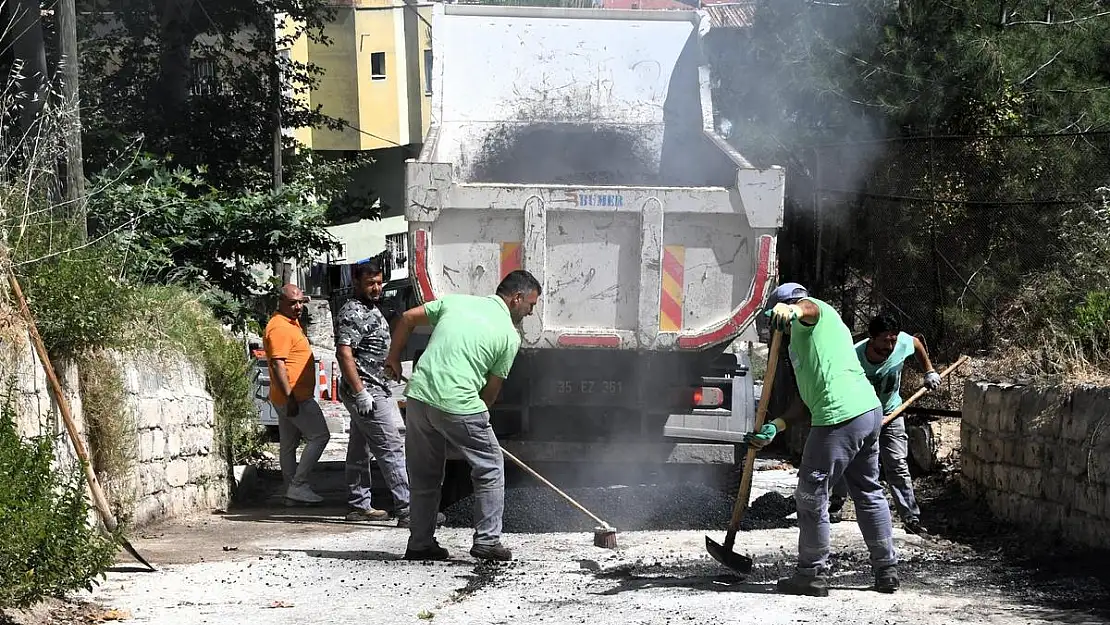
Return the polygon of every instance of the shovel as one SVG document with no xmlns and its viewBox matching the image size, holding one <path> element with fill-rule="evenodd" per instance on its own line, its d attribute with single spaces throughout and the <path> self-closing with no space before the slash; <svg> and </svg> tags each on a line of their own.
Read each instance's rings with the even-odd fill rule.
<svg viewBox="0 0 1110 625">
<path fill-rule="evenodd" d="M 48 382 L 74 449 L 81 462 L 92 497 L 93 503 L 99 514 L 104 527 L 132 557 L 152 571 L 157 571 L 118 530 L 119 524 L 112 512 L 108 501 L 94 470 L 73 418 L 69 404 L 58 379 L 47 351 L 37 328 L 34 317 L 29 307 L 13 270 L 9 267 L 7 279 L 23 318 L 27 324 L 32 343 Z"/>
<path fill-rule="evenodd" d="M 733 552 L 734 541 L 742 519 L 747 509 L 750 497 L 754 467 L 757 451 L 754 447 L 748 446 L 739 488 L 724 543 L 719 544 L 706 535 L 706 548 L 711 557 L 726 567 L 741 575 L 745 575 L 752 570 L 753 562 L 750 557 Z M 775 330 L 772 337 L 763 387 L 755 421 L 754 431 L 759 431 L 766 420 L 766 416 L 776 372 L 781 340 L 781 331 Z"/>
</svg>

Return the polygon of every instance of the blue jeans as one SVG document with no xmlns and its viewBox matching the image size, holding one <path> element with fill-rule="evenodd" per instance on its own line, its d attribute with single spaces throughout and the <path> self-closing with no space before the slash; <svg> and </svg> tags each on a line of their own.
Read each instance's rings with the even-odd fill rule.
<svg viewBox="0 0 1110 625">
<path fill-rule="evenodd" d="M 830 490 L 843 478 L 855 505 L 857 521 L 869 551 L 873 570 L 878 570 L 897 563 L 892 534 L 891 514 L 879 480 L 879 441 L 883 411 L 877 408 L 838 425 L 811 428 L 804 450 L 795 495 L 799 528 L 799 548 L 798 575 L 827 575 L 827 561 L 830 550 L 830 532 L 828 508 Z"/>
</svg>

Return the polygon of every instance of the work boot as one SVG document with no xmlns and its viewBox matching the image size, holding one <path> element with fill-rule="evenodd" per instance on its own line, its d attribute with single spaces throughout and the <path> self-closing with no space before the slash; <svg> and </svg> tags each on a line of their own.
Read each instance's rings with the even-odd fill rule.
<svg viewBox="0 0 1110 625">
<path fill-rule="evenodd" d="M 306 483 L 299 485 L 291 485 L 287 490 L 285 494 L 286 499 L 293 502 L 305 504 L 318 504 L 324 501 L 323 497 L 314 492 Z"/>
<path fill-rule="evenodd" d="M 792 577 L 780 579 L 777 583 L 777 589 L 779 593 L 793 595 L 820 597 L 828 597 L 828 584 L 826 576 L 821 576 L 803 575 L 796 572 Z"/>
<path fill-rule="evenodd" d="M 352 508 L 345 516 L 345 520 L 350 521 L 364 521 L 379 522 L 389 520 L 392 516 L 388 511 L 371 508 L 371 509 Z"/>
<path fill-rule="evenodd" d="M 838 523 L 842 521 L 842 509 L 845 503 L 846 498 L 834 495 L 830 497 L 829 504 L 829 523 Z"/>
<path fill-rule="evenodd" d="M 491 545 L 473 545 L 469 553 L 475 558 L 481 560 L 504 561 L 509 561 L 513 558 L 510 550 L 499 543 Z"/>
<path fill-rule="evenodd" d="M 877 592 L 889 594 L 895 592 L 900 586 L 896 566 L 892 565 L 876 571 L 875 576 L 875 583 L 874 588 Z"/>
<path fill-rule="evenodd" d="M 410 527 L 410 515 L 408 507 L 396 512 L 397 524 L 397 528 L 406 528 Z M 444 525 L 446 520 L 445 513 L 439 512 L 436 517 L 436 526 L 439 527 Z"/>
<path fill-rule="evenodd" d="M 425 561 L 440 561 L 449 559 L 449 552 L 444 548 L 436 544 L 431 547 L 419 550 L 407 549 L 404 556 L 404 560 Z"/>
</svg>

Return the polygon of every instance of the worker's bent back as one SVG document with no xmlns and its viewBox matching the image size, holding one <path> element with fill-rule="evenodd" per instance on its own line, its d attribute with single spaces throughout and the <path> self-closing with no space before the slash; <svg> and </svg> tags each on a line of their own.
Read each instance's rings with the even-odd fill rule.
<svg viewBox="0 0 1110 625">
<path fill-rule="evenodd" d="M 512 321 L 508 306 L 500 296 L 448 295 L 423 305 L 425 312 L 434 329 L 427 348 L 420 357 L 407 388 L 406 395 L 450 414 L 465 415 L 484 412 L 487 408 L 480 396 L 490 374 L 502 379 L 507 378 L 520 345 L 520 336 Z"/>
</svg>

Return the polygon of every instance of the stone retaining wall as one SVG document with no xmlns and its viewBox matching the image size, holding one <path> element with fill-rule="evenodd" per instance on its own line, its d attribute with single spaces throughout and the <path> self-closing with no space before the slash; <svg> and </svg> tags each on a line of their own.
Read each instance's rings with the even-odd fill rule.
<svg viewBox="0 0 1110 625">
<path fill-rule="evenodd" d="M 971 492 L 983 497 L 996 517 L 1079 546 L 1110 549 L 1110 388 L 1080 387 L 1067 391 L 1012 384 L 969 382 L 965 388 L 961 434 L 961 463 L 965 484 Z"/>
<path fill-rule="evenodd" d="M 132 525 L 140 525 L 193 511 L 225 506 L 229 495 L 228 467 L 220 455 L 216 441 L 213 400 L 205 389 L 203 369 L 175 355 L 138 351 L 109 354 L 121 370 L 127 396 L 126 407 L 134 420 L 133 463 L 129 476 L 122 480 L 101 479 L 112 500 L 127 504 L 119 516 L 129 518 Z M 16 427 L 23 436 L 53 436 L 56 441 L 56 455 L 61 463 L 73 463 L 76 456 L 60 415 L 50 394 L 45 375 L 26 337 L 11 333 L 0 351 L 0 376 L 13 382 L 12 397 L 16 411 Z M 55 364 L 85 447 L 89 449 L 79 389 L 79 378 L 76 366 L 64 363 Z"/>
<path fill-rule="evenodd" d="M 228 467 L 219 452 L 214 415 L 214 402 L 206 390 L 203 370 L 177 355 L 150 352 L 134 352 L 112 355 L 123 372 L 124 385 L 128 395 L 128 406 L 135 417 L 136 463 L 129 490 L 135 498 L 132 523 L 140 524 L 193 511 L 225 506 L 228 498 Z"/>
</svg>

